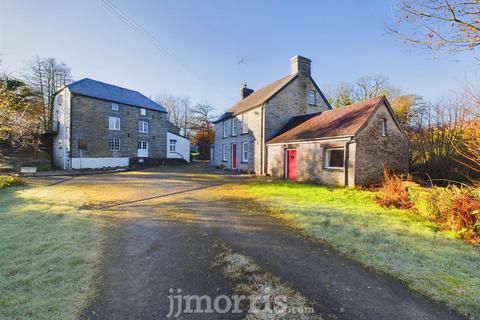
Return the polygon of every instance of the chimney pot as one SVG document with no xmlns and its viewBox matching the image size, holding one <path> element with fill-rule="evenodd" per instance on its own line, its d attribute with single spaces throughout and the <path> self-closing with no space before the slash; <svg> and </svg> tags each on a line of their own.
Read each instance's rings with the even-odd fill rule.
<svg viewBox="0 0 480 320">
<path fill-rule="evenodd" d="M 244 99 L 254 92 L 254 90 L 247 87 L 247 84 L 244 84 L 244 88 L 243 86 L 240 90 L 241 99 L 243 100 Z"/>
<path fill-rule="evenodd" d="M 309 77 L 311 76 L 311 60 L 305 57 L 298 55 L 296 56 L 295 56 L 290 59 L 291 67 L 291 75 L 293 75 L 297 74 Z"/>
</svg>

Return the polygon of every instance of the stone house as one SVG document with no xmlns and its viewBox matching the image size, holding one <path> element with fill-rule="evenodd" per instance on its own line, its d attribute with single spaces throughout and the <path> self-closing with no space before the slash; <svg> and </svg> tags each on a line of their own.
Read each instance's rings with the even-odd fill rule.
<svg viewBox="0 0 480 320">
<path fill-rule="evenodd" d="M 147 158 L 162 159 L 167 158 L 167 118 L 168 114 L 165 108 L 136 91 L 130 90 L 94 80 L 85 78 L 64 87 L 56 93 L 54 101 L 54 128 L 56 132 L 53 143 L 53 162 L 56 167 L 66 170 L 75 169 L 128 166 L 131 159 L 143 159 Z"/>
<path fill-rule="evenodd" d="M 323 184 L 344 186 L 367 185 L 380 181 L 384 167 L 399 171 L 406 171 L 408 167 L 408 142 L 391 107 L 385 97 L 379 97 L 341 108 L 333 110 L 311 76 L 311 60 L 300 56 L 296 56 L 291 59 L 291 74 L 255 92 L 245 87 L 241 89 L 241 100 L 215 121 L 215 142 L 211 150 L 211 161 L 213 165 L 233 170 L 254 172 L 261 175 L 269 175 L 293 180 L 318 182 Z"/>
</svg>

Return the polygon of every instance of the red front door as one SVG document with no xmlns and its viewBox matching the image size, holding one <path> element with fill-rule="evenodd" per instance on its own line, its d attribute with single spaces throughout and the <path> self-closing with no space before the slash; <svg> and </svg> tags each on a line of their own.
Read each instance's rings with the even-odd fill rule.
<svg viewBox="0 0 480 320">
<path fill-rule="evenodd" d="M 297 150 L 287 150 L 287 179 L 292 180 L 296 180 L 296 166 L 297 154 Z"/>
<path fill-rule="evenodd" d="M 237 163 L 236 150 L 236 144 L 232 144 L 232 168 L 234 171 L 237 167 Z"/>
</svg>

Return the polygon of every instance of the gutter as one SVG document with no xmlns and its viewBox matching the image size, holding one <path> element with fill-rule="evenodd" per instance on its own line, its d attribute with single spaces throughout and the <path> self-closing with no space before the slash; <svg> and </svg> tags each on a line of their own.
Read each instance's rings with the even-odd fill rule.
<svg viewBox="0 0 480 320">
<path fill-rule="evenodd" d="M 354 143 L 355 141 L 355 137 L 351 137 L 351 139 L 350 140 L 346 142 L 345 147 L 345 157 L 344 155 L 345 161 L 345 166 L 344 170 L 345 176 L 344 178 L 345 182 L 345 187 L 348 187 L 349 185 L 349 161 L 350 163 L 349 154 L 350 149 L 349 148 L 350 144 Z"/>
</svg>

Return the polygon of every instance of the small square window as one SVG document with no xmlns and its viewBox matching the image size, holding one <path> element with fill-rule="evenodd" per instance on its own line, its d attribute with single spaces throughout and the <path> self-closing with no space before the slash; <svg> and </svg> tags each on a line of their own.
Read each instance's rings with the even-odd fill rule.
<svg viewBox="0 0 480 320">
<path fill-rule="evenodd" d="M 112 103 L 111 106 L 112 111 L 119 111 L 119 105 L 116 103 Z"/>
<path fill-rule="evenodd" d="M 120 139 L 116 138 L 110 138 L 109 141 L 109 147 L 110 151 L 120 151 Z"/>
<path fill-rule="evenodd" d="M 328 148 L 330 149 L 325 149 L 324 156 L 324 166 L 325 168 L 338 169 L 343 169 L 344 167 L 344 148 Z"/>
<path fill-rule="evenodd" d="M 316 91 L 312 90 L 311 90 L 309 92 L 308 90 L 308 95 L 307 97 L 309 106 L 310 105 L 315 105 L 317 104 L 316 99 Z"/>
<path fill-rule="evenodd" d="M 143 116 L 147 115 L 146 114 L 146 109 L 142 108 L 140 110 L 140 114 Z"/>
</svg>

